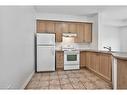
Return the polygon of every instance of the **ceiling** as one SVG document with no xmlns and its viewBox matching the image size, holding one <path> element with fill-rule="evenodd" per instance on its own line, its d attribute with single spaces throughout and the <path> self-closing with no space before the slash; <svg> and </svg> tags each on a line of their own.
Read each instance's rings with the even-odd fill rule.
<svg viewBox="0 0 127 95">
<path fill-rule="evenodd" d="M 118 27 L 122 27 L 127 26 L 127 6 L 34 6 L 37 13 L 48 14 L 48 15 L 52 14 L 65 15 L 80 16 L 78 17 L 89 16 L 87 17 L 92 16 L 93 16 L 97 14 L 101 14 L 102 15 L 101 18 L 102 18 L 101 20 L 103 19 L 105 23 L 105 25 L 108 25 Z"/>
<path fill-rule="evenodd" d="M 126 9 L 127 11 L 127 6 L 35 6 L 35 9 L 37 13 L 43 13 L 58 14 L 70 15 L 79 16 L 83 16 L 95 14 L 101 12 L 105 12 L 105 17 L 109 17 L 114 19 L 118 19 L 122 20 L 127 19 L 127 13 Z"/>
<path fill-rule="evenodd" d="M 37 12 L 40 13 L 50 13 L 57 14 L 72 15 L 81 16 L 86 15 L 98 13 L 99 10 L 98 9 L 102 8 L 98 6 L 37 6 L 35 7 Z"/>
</svg>

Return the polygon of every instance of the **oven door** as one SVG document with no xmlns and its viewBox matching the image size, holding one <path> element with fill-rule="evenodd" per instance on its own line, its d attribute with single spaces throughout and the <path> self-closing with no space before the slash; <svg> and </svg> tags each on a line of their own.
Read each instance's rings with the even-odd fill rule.
<svg viewBox="0 0 127 95">
<path fill-rule="evenodd" d="M 77 54 L 67 54 L 66 57 L 67 57 L 66 60 L 69 61 L 77 61 Z"/>
<path fill-rule="evenodd" d="M 73 64 L 71 65 L 75 64 L 79 64 L 79 51 L 64 51 L 64 64 Z"/>
</svg>

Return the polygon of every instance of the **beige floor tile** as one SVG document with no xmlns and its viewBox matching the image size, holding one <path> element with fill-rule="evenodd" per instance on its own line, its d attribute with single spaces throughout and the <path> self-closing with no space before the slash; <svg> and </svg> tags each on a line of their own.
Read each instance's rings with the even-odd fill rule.
<svg viewBox="0 0 127 95">
<path fill-rule="evenodd" d="M 48 87 L 42 87 L 44 86 L 38 88 L 40 89 L 37 90 L 48 90 L 50 88 Z"/>
<path fill-rule="evenodd" d="M 97 81 L 93 82 L 95 83 L 97 89 L 111 89 L 110 85 L 104 81 L 100 80 L 102 81 Z"/>
<path fill-rule="evenodd" d="M 91 76 L 87 78 L 89 79 L 89 80 L 93 82 L 97 81 L 99 78 L 95 76 Z"/>
<path fill-rule="evenodd" d="M 81 81 L 78 79 L 80 78 L 69 78 L 70 81 L 74 83 L 77 82 Z"/>
<path fill-rule="evenodd" d="M 70 78 L 75 78 L 79 77 L 75 75 L 77 74 L 72 73 L 74 74 L 68 74 L 67 76 Z"/>
<path fill-rule="evenodd" d="M 40 81 L 38 85 L 41 87 L 48 87 L 49 85 L 49 81 Z"/>
<path fill-rule="evenodd" d="M 72 83 L 73 87 L 76 89 L 86 89 L 83 84 L 83 83 L 79 81 L 79 82 Z"/>
<path fill-rule="evenodd" d="M 69 89 L 67 90 L 71 89 L 69 90 L 74 89 L 72 85 L 70 84 L 62 84 L 61 87 L 63 89 Z"/>
<path fill-rule="evenodd" d="M 59 85 L 60 83 L 58 79 L 54 79 L 56 80 L 51 80 L 49 81 L 50 85 Z"/>
<path fill-rule="evenodd" d="M 79 78 L 80 81 L 84 83 L 86 82 L 90 82 L 90 80 L 86 77 L 83 77 Z"/>
<path fill-rule="evenodd" d="M 56 75 L 54 76 L 50 76 L 50 80 L 54 80 L 57 79 L 58 81 L 58 76 Z"/>
<path fill-rule="evenodd" d="M 65 71 L 66 74 L 73 74 L 73 71 Z"/>
<path fill-rule="evenodd" d="M 62 78 L 64 79 L 60 79 L 60 83 L 63 84 L 69 84 L 70 82 L 68 78 Z"/>
<path fill-rule="evenodd" d="M 65 71 L 57 71 L 58 75 L 66 74 Z"/>
<path fill-rule="evenodd" d="M 57 71 L 53 72 L 39 73 L 35 73 L 35 74 L 28 85 L 27 85 L 26 89 L 69 89 L 67 90 L 72 89 L 112 89 L 109 84 L 89 71 L 86 69 L 81 69 L 79 70 L 63 71 Z"/>
<path fill-rule="evenodd" d="M 41 77 L 40 76 L 40 81 L 49 80 L 50 79 L 50 75 L 46 73 L 43 73 Z M 47 74 L 47 75 L 46 76 L 46 74 Z"/>
<path fill-rule="evenodd" d="M 50 84 L 49 89 L 58 89 L 56 90 L 61 89 L 60 84 L 58 85 L 51 85 Z"/>
<path fill-rule="evenodd" d="M 39 82 L 35 81 L 30 81 L 26 88 L 27 89 L 39 89 Z"/>
<path fill-rule="evenodd" d="M 62 78 L 63 79 L 64 78 L 68 78 L 68 76 L 64 74 L 63 75 L 59 75 L 60 80 Z"/>
<path fill-rule="evenodd" d="M 57 72 L 52 72 L 51 71 L 50 76 L 57 76 Z"/>
<path fill-rule="evenodd" d="M 37 73 L 32 77 L 31 81 L 39 81 L 42 75 L 41 73 Z"/>
<path fill-rule="evenodd" d="M 86 82 L 82 84 L 86 87 L 84 88 L 91 89 L 96 89 L 96 85 L 90 82 Z"/>
</svg>

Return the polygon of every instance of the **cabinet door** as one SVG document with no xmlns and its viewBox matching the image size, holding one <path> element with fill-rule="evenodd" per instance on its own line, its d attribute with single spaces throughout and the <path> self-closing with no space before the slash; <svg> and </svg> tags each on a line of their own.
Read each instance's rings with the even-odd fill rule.
<svg viewBox="0 0 127 95">
<path fill-rule="evenodd" d="M 86 58 L 85 53 L 86 52 L 82 51 L 80 53 L 80 67 L 85 67 L 85 62 Z"/>
<path fill-rule="evenodd" d="M 37 32 L 39 33 L 40 32 L 45 32 L 46 28 L 46 22 L 44 21 L 37 20 L 36 24 L 37 28 Z"/>
<path fill-rule="evenodd" d="M 57 51 L 56 54 L 56 68 L 59 69 L 59 68 L 63 69 L 64 67 L 64 55 L 63 51 Z"/>
<path fill-rule="evenodd" d="M 117 76 L 117 88 L 120 89 L 127 89 L 127 61 L 125 60 L 117 59 L 117 73 L 118 71 Z"/>
<path fill-rule="evenodd" d="M 56 42 L 62 42 L 62 23 L 58 22 L 55 23 L 55 28 L 56 38 Z"/>
<path fill-rule="evenodd" d="M 75 23 L 68 23 L 69 25 L 68 32 L 77 32 L 77 24 Z"/>
<path fill-rule="evenodd" d="M 52 21 L 48 21 L 38 20 L 37 23 L 37 32 L 54 32 L 54 22 Z"/>
<path fill-rule="evenodd" d="M 99 68 L 100 60 L 99 62 L 100 57 L 99 59 L 99 53 L 93 53 L 95 52 L 91 53 L 91 60 L 90 65 L 91 69 L 95 71 L 95 72 L 99 72 Z"/>
<path fill-rule="evenodd" d="M 75 36 L 75 42 L 78 43 L 83 43 L 83 23 L 77 23 L 77 27 L 76 25 L 77 29 L 77 32 L 76 30 L 77 36 L 76 38 Z"/>
<path fill-rule="evenodd" d="M 111 81 L 111 76 L 112 68 L 111 70 L 112 67 L 111 66 L 112 62 L 111 55 L 107 54 L 100 54 L 100 70 L 99 71 L 102 76 L 108 80 Z"/>
<path fill-rule="evenodd" d="M 69 30 L 68 31 L 69 27 L 69 23 L 65 22 L 61 22 L 62 28 L 62 32 L 68 32 Z"/>
<path fill-rule="evenodd" d="M 46 27 L 45 32 L 54 32 L 54 27 L 55 25 L 53 21 L 46 21 Z"/>
<path fill-rule="evenodd" d="M 84 35 L 83 33 L 84 38 L 83 36 L 84 42 L 90 43 L 91 41 L 92 43 L 92 24 L 91 23 L 88 23 L 84 24 L 84 33 L 83 31 Z"/>
<path fill-rule="evenodd" d="M 90 68 L 90 64 L 91 56 L 90 52 L 86 52 L 86 67 L 89 68 Z"/>
</svg>

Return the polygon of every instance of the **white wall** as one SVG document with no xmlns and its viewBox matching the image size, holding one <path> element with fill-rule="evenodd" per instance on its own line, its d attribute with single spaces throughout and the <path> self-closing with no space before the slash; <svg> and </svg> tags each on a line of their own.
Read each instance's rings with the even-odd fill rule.
<svg viewBox="0 0 127 95">
<path fill-rule="evenodd" d="M 93 16 L 88 17 L 86 16 L 79 16 L 65 15 L 61 14 L 60 16 L 60 14 L 56 14 L 42 13 L 36 13 L 36 19 L 45 20 L 55 20 L 66 21 L 70 21 L 85 22 L 92 22 L 93 24 L 93 30 L 92 39 L 92 43 L 87 43 L 75 44 L 79 46 L 78 47 L 82 49 L 82 48 L 85 49 L 98 49 L 98 15 L 97 14 Z M 57 43 L 57 47 L 61 47 L 61 43 Z"/>
<path fill-rule="evenodd" d="M 22 7 L 8 7 L 4 6 L 6 7 L 0 7 L 0 89 L 9 89 L 13 88 L 17 89 L 23 87 L 30 76 L 34 71 L 34 40 L 35 24 L 34 11 L 33 7 L 26 7 L 28 6 Z"/>
<path fill-rule="evenodd" d="M 120 42 L 121 40 L 120 44 L 121 48 L 120 46 L 122 52 L 127 52 L 127 27 L 122 27 L 122 29 L 121 27 L 119 31 L 120 33 Z"/>
<path fill-rule="evenodd" d="M 101 50 L 107 50 L 102 47 L 107 46 L 111 46 L 112 50 L 115 51 L 120 51 L 120 39 L 119 32 L 119 28 L 111 25 L 107 22 L 110 20 L 108 20 L 104 17 L 102 17 L 106 14 L 100 13 L 99 16 L 99 24 L 98 22 L 99 26 L 99 27 L 98 31 L 99 29 L 98 34 L 98 49 Z M 111 21 L 110 22 L 111 24 Z"/>
</svg>

